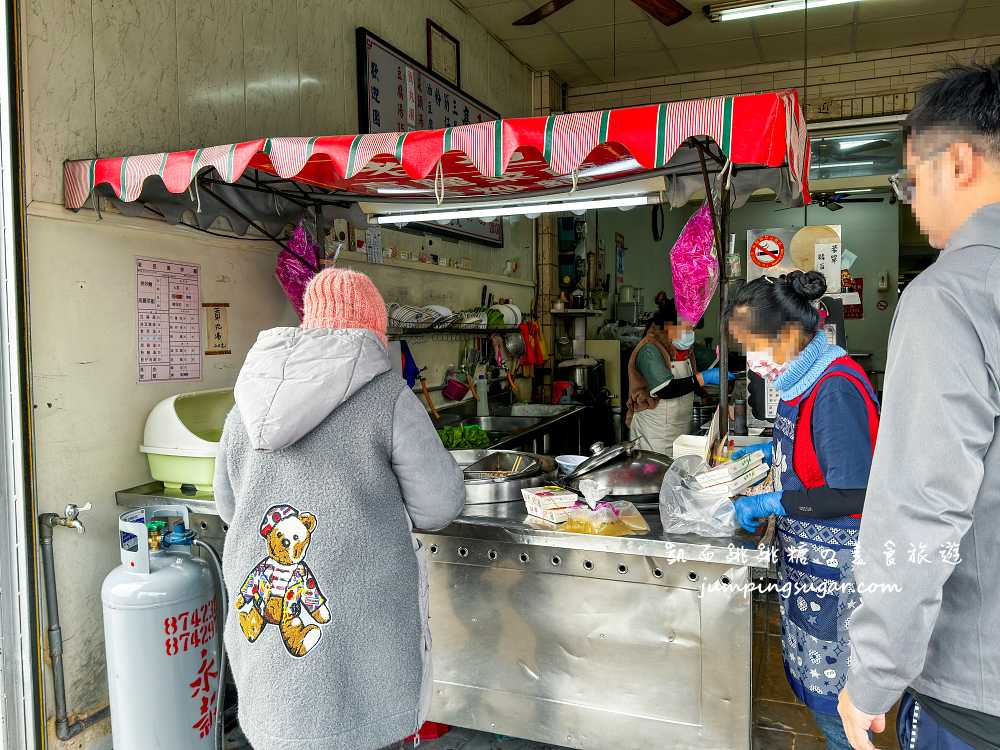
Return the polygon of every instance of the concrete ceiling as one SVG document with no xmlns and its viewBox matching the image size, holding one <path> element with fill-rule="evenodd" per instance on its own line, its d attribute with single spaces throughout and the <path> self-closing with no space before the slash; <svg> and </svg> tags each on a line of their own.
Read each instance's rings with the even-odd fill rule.
<svg viewBox="0 0 1000 750">
<path fill-rule="evenodd" d="M 813 58 L 1000 34 L 1000 0 L 863 0 L 859 3 L 809 10 L 807 35 L 803 28 L 805 14 L 801 12 L 711 24 L 701 11 L 705 0 L 681 0 L 693 14 L 674 26 L 664 27 L 628 0 L 578 0 L 534 26 L 514 27 L 511 22 L 543 4 L 543 0 L 452 0 L 462 6 L 508 46 L 517 57 L 536 70 L 552 70 L 569 85 L 579 86 L 802 59 L 806 43 L 808 58 Z"/>
</svg>

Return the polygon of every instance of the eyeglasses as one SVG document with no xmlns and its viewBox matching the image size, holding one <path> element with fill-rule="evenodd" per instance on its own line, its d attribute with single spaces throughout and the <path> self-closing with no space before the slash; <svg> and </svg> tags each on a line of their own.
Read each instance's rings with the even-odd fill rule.
<svg viewBox="0 0 1000 750">
<path fill-rule="evenodd" d="M 904 204 L 912 204 L 915 192 L 915 180 L 908 169 L 902 169 L 895 174 L 889 177 L 888 181 L 894 193 L 899 201 Z"/>
<path fill-rule="evenodd" d="M 914 174 L 910 169 L 904 168 L 888 178 L 888 181 L 895 195 L 900 202 L 906 204 L 910 204 L 914 201 L 916 181 Z M 947 144 L 932 152 L 923 158 L 921 163 L 927 163 L 932 161 L 947 151 L 954 144 Z"/>
</svg>

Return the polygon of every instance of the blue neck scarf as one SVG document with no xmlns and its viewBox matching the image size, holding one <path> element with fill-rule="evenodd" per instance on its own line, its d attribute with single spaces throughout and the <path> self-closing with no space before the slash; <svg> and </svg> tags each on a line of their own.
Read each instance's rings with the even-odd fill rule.
<svg viewBox="0 0 1000 750">
<path fill-rule="evenodd" d="M 788 401 L 799 396 L 811 387 L 822 375 L 833 361 L 846 355 L 845 350 L 836 345 L 830 344 L 824 332 L 819 332 L 812 340 L 789 365 L 787 369 L 772 382 L 779 392 L 781 400 Z"/>
</svg>

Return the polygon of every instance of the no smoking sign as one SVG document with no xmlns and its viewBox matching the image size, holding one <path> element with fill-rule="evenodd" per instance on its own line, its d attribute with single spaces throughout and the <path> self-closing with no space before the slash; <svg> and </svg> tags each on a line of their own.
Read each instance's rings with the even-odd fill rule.
<svg viewBox="0 0 1000 750">
<path fill-rule="evenodd" d="M 760 235 L 751 245 L 749 254 L 752 262 L 760 268 L 771 268 L 778 265 L 785 256 L 785 245 L 779 237 L 772 235 Z"/>
</svg>

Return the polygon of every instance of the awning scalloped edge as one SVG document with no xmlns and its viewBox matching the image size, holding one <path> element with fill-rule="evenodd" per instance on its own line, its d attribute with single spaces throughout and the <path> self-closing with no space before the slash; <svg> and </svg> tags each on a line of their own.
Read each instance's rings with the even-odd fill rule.
<svg viewBox="0 0 1000 750">
<path fill-rule="evenodd" d="M 449 155 L 463 155 L 483 178 L 504 178 L 517 152 L 538 154 L 555 177 L 575 172 L 601 146 L 620 146 L 646 170 L 665 168 L 677 149 L 691 136 L 710 137 L 733 162 L 776 167 L 787 165 L 795 181 L 801 183 L 807 157 L 804 121 L 794 91 L 655 104 L 613 110 L 500 120 L 436 130 L 337 136 L 263 138 L 232 144 L 165 153 L 68 161 L 64 164 L 64 205 L 70 209 L 81 209 L 97 185 L 107 185 L 122 202 L 136 201 L 149 177 L 159 176 L 168 191 L 175 194 L 188 190 L 199 173 L 212 168 L 227 184 L 237 182 L 250 167 L 288 179 L 298 178 L 339 191 L 352 192 L 352 181 L 374 162 L 398 163 L 410 180 L 426 180 Z"/>
</svg>

